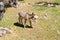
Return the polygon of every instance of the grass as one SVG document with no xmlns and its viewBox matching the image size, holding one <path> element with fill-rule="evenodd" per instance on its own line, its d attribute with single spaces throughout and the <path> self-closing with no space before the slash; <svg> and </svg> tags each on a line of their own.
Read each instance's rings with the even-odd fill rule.
<svg viewBox="0 0 60 40">
<path fill-rule="evenodd" d="M 47 8 L 43 6 L 39 6 L 41 7 L 36 7 L 35 6 L 36 10 L 41 11 L 45 11 Z"/>
<path fill-rule="evenodd" d="M 33 23 L 33 28 L 27 28 L 25 29 L 21 27 L 17 26 L 14 25 L 14 23 L 18 22 L 18 18 L 17 13 L 18 13 L 18 9 L 16 8 L 10 7 L 12 8 L 7 8 L 6 12 L 5 13 L 2 21 L 0 21 L 0 26 L 5 27 L 11 28 L 12 31 L 13 29 L 13 33 L 12 34 L 8 34 L 1 37 L 0 36 L 0 40 L 60 40 L 60 34 L 56 31 L 59 31 L 60 33 L 60 12 L 59 8 L 53 8 L 49 7 L 51 8 L 44 7 L 32 6 L 22 5 L 22 9 L 23 7 L 22 11 L 24 9 L 26 10 L 24 11 L 33 12 L 39 16 L 38 22 L 37 23 Z"/>
<path fill-rule="evenodd" d="M 56 0 L 57 3 L 60 3 L 60 0 Z"/>
</svg>

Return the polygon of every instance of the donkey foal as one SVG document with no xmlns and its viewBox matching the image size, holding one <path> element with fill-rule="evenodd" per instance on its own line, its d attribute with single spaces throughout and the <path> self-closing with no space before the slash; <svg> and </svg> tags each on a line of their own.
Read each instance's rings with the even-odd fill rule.
<svg viewBox="0 0 60 40">
<path fill-rule="evenodd" d="M 38 16 L 35 14 L 34 13 L 30 14 L 28 12 L 24 12 L 22 11 L 18 13 L 19 17 L 19 23 L 22 23 L 23 25 L 23 18 L 24 20 L 24 28 L 25 28 L 27 20 L 29 20 L 30 26 L 32 26 L 32 24 L 31 20 L 35 21 L 36 22 L 37 22 Z"/>
</svg>

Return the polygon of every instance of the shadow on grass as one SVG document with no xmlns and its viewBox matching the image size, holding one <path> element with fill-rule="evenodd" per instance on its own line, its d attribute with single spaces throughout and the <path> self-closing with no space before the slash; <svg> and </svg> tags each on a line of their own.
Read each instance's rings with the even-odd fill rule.
<svg viewBox="0 0 60 40">
<path fill-rule="evenodd" d="M 24 28 L 24 25 L 20 23 L 17 22 L 13 24 L 15 25 L 15 26 Z M 26 28 L 34 28 L 28 25 L 26 25 Z"/>
</svg>

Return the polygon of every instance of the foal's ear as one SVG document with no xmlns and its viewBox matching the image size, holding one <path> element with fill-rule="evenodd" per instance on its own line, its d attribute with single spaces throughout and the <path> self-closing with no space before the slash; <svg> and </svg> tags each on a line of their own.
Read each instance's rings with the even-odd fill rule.
<svg viewBox="0 0 60 40">
<path fill-rule="evenodd" d="M 20 15 L 20 12 L 17 14 Z"/>
<path fill-rule="evenodd" d="M 25 13 L 30 14 L 28 12 Z"/>
<path fill-rule="evenodd" d="M 32 15 L 36 15 L 33 13 L 32 11 Z"/>
</svg>

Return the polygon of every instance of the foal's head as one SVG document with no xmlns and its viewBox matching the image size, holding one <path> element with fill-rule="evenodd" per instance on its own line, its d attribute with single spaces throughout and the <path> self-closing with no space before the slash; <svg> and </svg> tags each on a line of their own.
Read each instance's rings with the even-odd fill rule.
<svg viewBox="0 0 60 40">
<path fill-rule="evenodd" d="M 35 22 L 37 22 L 38 16 L 36 14 L 32 13 L 32 18 L 33 16 L 32 20 Z"/>
</svg>

